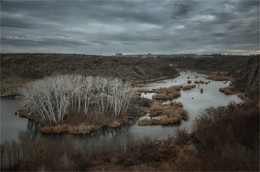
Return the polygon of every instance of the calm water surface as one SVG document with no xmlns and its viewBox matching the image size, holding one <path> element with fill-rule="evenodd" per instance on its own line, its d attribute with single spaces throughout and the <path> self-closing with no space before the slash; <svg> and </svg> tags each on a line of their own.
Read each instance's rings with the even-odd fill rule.
<svg viewBox="0 0 260 172">
<path fill-rule="evenodd" d="M 230 82 L 214 81 L 210 81 L 209 85 L 201 84 L 197 85 L 197 87 L 190 90 L 181 91 L 181 97 L 175 100 L 183 102 L 184 107 L 189 113 L 189 121 L 182 121 L 180 125 L 166 126 L 138 126 L 138 120 L 151 117 L 146 116 L 132 120 L 127 124 L 117 129 L 106 128 L 99 131 L 92 132 L 91 134 L 83 136 L 65 135 L 42 135 L 39 131 L 39 124 L 33 122 L 26 119 L 20 118 L 14 115 L 16 111 L 20 106 L 19 101 L 13 98 L 1 98 L 1 142 L 14 140 L 17 141 L 21 138 L 27 138 L 34 139 L 38 137 L 44 137 L 50 139 L 54 139 L 59 142 L 65 139 L 68 139 L 74 143 L 74 145 L 80 149 L 88 150 L 92 150 L 96 148 L 103 150 L 110 150 L 118 148 L 120 146 L 133 145 L 145 137 L 149 137 L 153 139 L 164 139 L 174 134 L 174 129 L 179 128 L 185 128 L 191 132 L 193 119 L 204 109 L 213 106 L 215 107 L 227 105 L 231 101 L 238 103 L 243 101 L 235 95 L 228 96 L 218 91 L 219 88 L 228 86 Z M 190 72 L 181 72 L 177 78 L 173 79 L 169 79 L 147 84 L 139 84 L 138 87 L 149 89 L 164 87 L 169 87 L 173 85 L 188 85 L 187 80 L 191 80 L 192 84 L 196 80 L 201 80 L 208 81 L 205 75 Z M 153 93 L 148 93 L 146 94 L 142 94 L 142 97 L 152 98 Z M 204 93 L 200 93 L 200 88 L 204 89 Z M 194 77 L 198 76 L 198 78 Z"/>
</svg>

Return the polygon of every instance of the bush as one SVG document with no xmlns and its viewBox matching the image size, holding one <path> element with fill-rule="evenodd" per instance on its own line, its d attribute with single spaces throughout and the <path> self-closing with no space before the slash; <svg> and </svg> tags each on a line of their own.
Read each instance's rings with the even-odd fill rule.
<svg viewBox="0 0 260 172">
<path fill-rule="evenodd" d="M 199 117 L 195 119 L 193 127 L 193 131 L 192 135 L 198 140 L 200 144 L 199 149 L 201 153 L 201 159 L 203 163 L 202 170 L 226 170 L 230 171 L 239 170 L 259 170 L 259 109 L 256 108 L 248 104 L 230 104 L 226 107 L 210 108 L 206 109 Z"/>
<path fill-rule="evenodd" d="M 188 144 L 188 143 L 190 140 L 190 136 L 185 128 L 183 129 L 177 129 L 173 132 L 175 132 L 175 143 L 178 145 L 184 145 Z"/>
</svg>

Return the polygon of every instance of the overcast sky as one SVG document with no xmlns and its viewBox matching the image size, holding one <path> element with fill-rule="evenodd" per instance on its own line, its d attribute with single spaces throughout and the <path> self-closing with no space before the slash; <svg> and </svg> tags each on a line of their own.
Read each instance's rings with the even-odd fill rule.
<svg viewBox="0 0 260 172">
<path fill-rule="evenodd" d="M 259 0 L 151 0 L 120 0 L 108 1 L 61 0 L 49 1 L 43 0 L 19 1 L 1 0 L 1 52 L 20 52 L 43 53 L 61 53 L 94 54 L 113 54 L 119 52 L 127 54 L 144 53 L 162 53 L 166 54 L 177 53 L 195 53 L 200 54 L 223 53 L 247 53 L 259 51 Z"/>
</svg>

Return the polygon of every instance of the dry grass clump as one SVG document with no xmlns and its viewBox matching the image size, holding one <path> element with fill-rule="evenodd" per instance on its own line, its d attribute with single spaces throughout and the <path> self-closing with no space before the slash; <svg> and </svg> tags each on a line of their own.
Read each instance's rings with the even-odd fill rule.
<svg viewBox="0 0 260 172">
<path fill-rule="evenodd" d="M 160 93 L 162 94 L 157 94 L 152 96 L 153 99 L 160 100 L 168 100 L 173 98 L 175 98 L 171 96 L 173 95 L 169 95 L 168 93 L 168 95 L 164 93 Z"/>
<path fill-rule="evenodd" d="M 133 96 L 134 98 L 141 97 L 142 92 L 143 93 L 148 94 L 146 93 L 151 93 L 152 91 L 153 90 L 143 89 L 140 88 L 138 89 L 133 92 Z"/>
<path fill-rule="evenodd" d="M 44 134 L 54 134 L 52 133 L 59 134 L 87 134 L 91 132 L 92 131 L 97 130 L 102 128 L 102 126 L 98 125 L 90 125 L 86 123 L 82 123 L 78 125 L 77 126 L 65 124 L 60 124 L 53 126 L 47 126 L 41 127 L 40 132 Z"/>
<path fill-rule="evenodd" d="M 180 89 L 181 91 L 182 86 L 172 86 L 168 88 L 165 87 L 157 89 L 153 89 L 153 92 L 158 94 L 153 95 L 153 97 L 151 98 L 158 100 L 170 100 L 175 99 L 181 96 Z"/>
<path fill-rule="evenodd" d="M 139 89 L 136 90 L 136 92 L 141 93 L 146 93 L 144 94 L 152 92 L 152 90 L 144 89 L 139 88 Z"/>
<path fill-rule="evenodd" d="M 179 107 L 183 107 L 183 103 L 179 101 L 177 102 L 178 101 L 174 101 L 174 104 L 178 106 Z"/>
<path fill-rule="evenodd" d="M 206 81 L 200 80 L 199 81 L 197 80 L 193 82 L 196 84 L 204 84 L 205 82 Z"/>
<path fill-rule="evenodd" d="M 117 119 L 109 124 L 108 127 L 115 128 L 116 128 L 122 125 L 122 124 L 127 122 L 129 120 L 127 119 L 129 118 L 125 117 L 121 119 Z"/>
<path fill-rule="evenodd" d="M 166 109 L 164 110 L 160 119 L 146 119 L 140 120 L 138 124 L 139 126 L 154 125 L 168 125 L 175 124 L 181 122 L 181 120 L 187 120 L 188 116 L 188 112 L 185 110 L 181 108 L 178 108 L 174 107 L 176 108 L 172 108 Z"/>
<path fill-rule="evenodd" d="M 138 125 L 142 126 L 149 125 L 168 125 L 177 123 L 181 121 L 182 120 L 186 120 L 188 117 L 188 112 L 182 108 L 183 106 L 184 105 L 180 102 L 176 102 L 176 100 L 174 103 L 166 104 L 163 105 L 159 102 L 154 102 L 154 103 L 151 108 L 151 112 L 149 116 L 156 116 L 161 115 L 160 119 L 144 119 L 140 121 L 139 121 Z"/>
<path fill-rule="evenodd" d="M 236 90 L 234 86 L 227 86 L 229 87 L 219 88 L 219 91 L 225 93 L 223 94 L 230 95 L 235 94 Z"/>
<path fill-rule="evenodd" d="M 182 90 L 189 90 L 196 87 L 196 85 L 186 85 L 188 86 L 184 86 L 183 85 Z"/>
<path fill-rule="evenodd" d="M 83 122 L 77 125 L 63 124 L 59 124 L 54 126 L 48 125 L 41 127 L 40 132 L 44 134 L 75 134 L 79 135 L 84 134 L 88 134 L 93 131 L 98 130 L 104 127 L 105 127 L 105 125 L 96 125 L 88 124 L 85 122 Z M 118 127 L 124 123 L 125 123 L 129 120 L 125 117 L 121 119 L 117 119 L 113 121 L 107 125 L 109 127 L 114 128 Z"/>
<path fill-rule="evenodd" d="M 189 80 L 187 82 L 188 84 L 192 84 L 190 83 L 193 81 Z"/>
<path fill-rule="evenodd" d="M 166 106 L 167 105 L 162 105 L 160 102 L 156 101 L 152 104 L 150 114 L 149 116 L 157 116 L 161 115 Z"/>
</svg>

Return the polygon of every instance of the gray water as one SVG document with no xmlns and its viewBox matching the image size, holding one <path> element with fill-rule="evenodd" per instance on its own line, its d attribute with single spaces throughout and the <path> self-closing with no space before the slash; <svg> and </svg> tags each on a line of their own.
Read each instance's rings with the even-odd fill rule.
<svg viewBox="0 0 260 172">
<path fill-rule="evenodd" d="M 1 142 L 14 140 L 17 141 L 22 138 L 27 138 L 34 139 L 38 137 L 42 137 L 56 140 L 57 141 L 61 141 L 68 138 L 78 149 L 91 150 L 97 148 L 103 150 L 112 150 L 121 146 L 134 145 L 145 137 L 148 137 L 152 139 L 164 139 L 174 134 L 174 129 L 179 128 L 185 128 L 189 131 L 191 131 L 192 121 L 204 109 L 213 106 L 215 107 L 225 105 L 232 101 L 238 103 L 243 101 L 235 95 L 228 96 L 218 91 L 219 88 L 228 86 L 230 82 L 224 83 L 221 81 L 212 81 L 207 85 L 201 83 L 199 88 L 204 88 L 204 93 L 200 93 L 200 89 L 196 88 L 189 90 L 181 91 L 181 97 L 176 100 L 181 101 L 185 107 L 182 107 L 188 111 L 190 116 L 188 121 L 183 121 L 180 125 L 164 126 L 138 126 L 138 121 L 144 118 L 148 118 L 148 116 L 134 119 L 128 123 L 117 129 L 106 128 L 83 136 L 69 135 L 59 135 L 55 134 L 49 135 L 42 135 L 39 131 L 39 124 L 26 119 L 20 118 L 15 115 L 16 110 L 20 107 L 19 101 L 12 98 L 1 98 Z M 139 84 L 138 87 L 150 89 L 164 87 L 169 87 L 173 85 L 188 85 L 187 80 L 192 80 L 193 83 L 196 80 L 202 80 L 207 81 L 206 76 L 192 72 L 181 72 L 179 77 L 147 84 Z M 142 94 L 142 97 L 151 98 L 153 93 L 148 93 L 146 94 Z M 195 79 L 196 74 L 199 78 Z M 190 79 L 186 78 L 190 76 Z"/>
<path fill-rule="evenodd" d="M 226 95 L 223 93 L 219 92 L 219 88 L 227 87 L 230 83 L 230 81 L 225 82 L 221 81 L 215 81 L 206 79 L 208 75 L 199 74 L 195 72 L 188 71 L 186 72 L 181 72 L 177 78 L 160 81 L 148 84 L 142 84 L 138 85 L 139 87 L 151 90 L 151 89 L 163 87 L 169 87 L 173 85 L 190 85 L 186 82 L 191 79 L 192 83 L 190 84 L 194 84 L 194 81 L 202 80 L 206 82 L 210 81 L 210 83 L 206 85 L 207 84 L 196 84 L 196 88 L 189 90 L 181 90 L 181 97 L 173 101 L 179 101 L 183 103 L 183 108 L 188 111 L 189 115 L 189 121 L 182 121 L 180 128 L 185 128 L 189 131 L 193 130 L 192 129 L 192 123 L 195 117 L 199 115 L 205 109 L 211 107 L 225 106 L 231 102 L 240 103 L 244 101 L 236 95 Z M 142 97 L 151 99 L 153 94 L 154 93 L 148 93 L 146 94 L 142 93 Z M 200 88 L 203 88 L 203 93 L 200 93 Z M 198 78 L 195 77 L 198 76 Z"/>
</svg>

